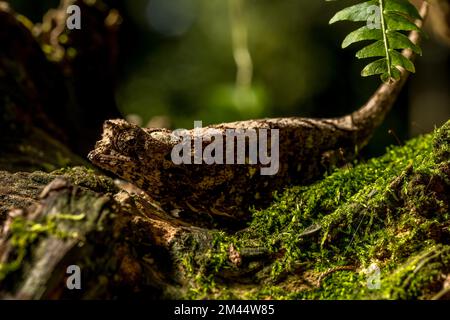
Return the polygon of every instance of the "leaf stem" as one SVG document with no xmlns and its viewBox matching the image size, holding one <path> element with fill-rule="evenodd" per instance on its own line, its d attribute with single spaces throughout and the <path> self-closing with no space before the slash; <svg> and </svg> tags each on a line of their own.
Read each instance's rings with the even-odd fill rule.
<svg viewBox="0 0 450 320">
<path fill-rule="evenodd" d="M 391 59 L 389 51 L 389 45 L 387 37 L 387 26 L 384 15 L 384 0 L 379 0 L 380 10 L 380 18 L 384 44 L 386 56 L 388 73 L 390 78 L 392 78 L 391 61 Z"/>
</svg>

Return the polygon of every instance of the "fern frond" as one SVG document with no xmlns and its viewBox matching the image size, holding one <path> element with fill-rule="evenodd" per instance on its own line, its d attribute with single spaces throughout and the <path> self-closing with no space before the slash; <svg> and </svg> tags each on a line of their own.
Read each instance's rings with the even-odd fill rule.
<svg viewBox="0 0 450 320">
<path fill-rule="evenodd" d="M 361 75 L 365 77 L 375 75 L 381 75 L 382 81 L 387 82 L 400 79 L 401 74 L 399 68 L 403 68 L 414 74 L 415 68 L 413 62 L 401 54 L 400 50 L 409 49 L 415 53 L 421 55 L 422 53 L 421 48 L 410 40 L 403 32 L 414 31 L 421 31 L 414 22 L 417 19 L 421 19 L 419 12 L 408 0 L 370 0 L 344 9 L 335 14 L 333 18 L 330 20 L 330 24 L 340 21 L 366 22 L 366 25 L 350 33 L 343 41 L 342 47 L 345 48 L 352 44 L 363 41 L 376 41 L 357 52 L 356 57 L 360 59 L 367 58 L 380 58 L 380 59 L 370 63 L 362 70 Z"/>
</svg>

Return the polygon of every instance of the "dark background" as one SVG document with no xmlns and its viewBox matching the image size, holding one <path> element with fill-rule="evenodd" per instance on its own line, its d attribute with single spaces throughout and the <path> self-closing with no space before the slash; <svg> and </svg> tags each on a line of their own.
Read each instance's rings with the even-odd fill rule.
<svg viewBox="0 0 450 320">
<path fill-rule="evenodd" d="M 297 0 L 243 0 L 243 21 L 248 29 L 249 49 L 254 67 L 251 87 L 237 94 L 236 83 L 236 66 L 233 56 L 231 29 L 235 26 L 231 22 L 229 6 L 232 0 L 135 0 L 129 1 L 109 0 L 108 4 L 119 9 L 123 16 L 120 40 L 120 59 L 117 82 L 117 101 L 124 116 L 145 126 L 151 120 L 151 125 L 192 128 L 194 120 L 202 120 L 204 125 L 215 123 L 253 118 L 284 116 L 307 116 L 322 117 L 339 116 L 355 110 L 364 103 L 380 83 L 378 77 L 360 78 L 360 71 L 368 61 L 358 61 L 354 56 L 358 46 L 341 50 L 340 45 L 346 34 L 360 26 L 351 22 L 329 26 L 328 21 L 336 11 L 355 1 L 334 2 Z M 417 62 L 417 74 L 412 77 L 393 110 L 364 153 L 371 156 L 383 153 L 387 145 L 396 144 L 442 124 L 450 117 L 450 48 L 434 39 L 431 29 L 426 31 L 431 35 L 423 45 L 424 55 Z M 59 1 L 10 0 L 12 8 L 37 23 L 48 9 L 57 6 Z M 388 133 L 391 128 L 397 137 Z"/>
</svg>

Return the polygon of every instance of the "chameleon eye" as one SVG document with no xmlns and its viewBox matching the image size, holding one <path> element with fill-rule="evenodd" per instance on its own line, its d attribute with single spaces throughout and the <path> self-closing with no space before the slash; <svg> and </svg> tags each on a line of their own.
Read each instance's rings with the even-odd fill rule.
<svg viewBox="0 0 450 320">
<path fill-rule="evenodd" d="M 123 141 L 125 145 L 130 146 L 136 146 L 137 142 L 137 141 L 136 137 L 131 136 L 130 138 L 130 136 L 126 136 L 124 140 Z"/>
<path fill-rule="evenodd" d="M 139 136 L 138 132 L 122 131 L 115 137 L 115 144 L 116 150 L 125 155 L 129 156 L 133 156 L 135 153 L 138 147 L 139 143 Z"/>
</svg>

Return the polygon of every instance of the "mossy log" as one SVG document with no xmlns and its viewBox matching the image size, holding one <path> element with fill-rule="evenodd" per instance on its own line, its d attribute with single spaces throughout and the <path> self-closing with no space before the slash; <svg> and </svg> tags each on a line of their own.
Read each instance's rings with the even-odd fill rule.
<svg viewBox="0 0 450 320">
<path fill-rule="evenodd" d="M 0 255 L 0 298 L 39 299 L 162 299 L 166 298 L 351 299 L 358 298 L 377 299 L 449 299 L 450 275 L 450 122 L 431 134 L 412 140 L 403 146 L 388 149 L 385 156 L 362 163 L 350 163 L 307 186 L 291 186 L 277 196 L 268 209 L 253 211 L 248 227 L 237 232 L 194 226 L 164 211 L 140 190 L 130 184 L 114 180 L 93 168 L 84 160 L 83 148 L 96 140 L 103 120 L 112 117 L 116 106 L 112 103 L 84 124 L 91 128 L 78 145 L 74 139 L 81 129 L 58 120 L 64 105 L 88 112 L 93 105 L 82 102 L 91 92 L 83 86 L 86 73 L 72 70 L 73 56 L 66 56 L 66 43 L 80 52 L 80 64 L 94 56 L 93 61 L 114 61 L 113 57 L 104 57 L 112 51 L 117 13 L 102 6 L 87 6 L 101 38 L 110 40 L 94 46 L 100 50 L 83 54 L 95 37 L 78 41 L 70 35 L 63 47 L 50 36 L 52 28 L 58 28 L 58 12 L 49 13 L 50 29 L 36 29 L 37 38 L 31 37 L 30 27 L 2 5 L 0 9 L 0 80 L 2 117 L 0 121 Z M 381 269 L 381 287 L 376 290 L 369 289 L 365 272 L 373 262 Z M 81 290 L 69 290 L 67 268 L 72 265 L 79 266 L 82 274 Z M 15 46 L 26 47 L 23 55 L 14 58 L 9 50 Z M 112 83 L 98 91 L 113 101 Z M 97 64 L 99 76 L 109 73 L 110 63 Z M 66 93 L 71 91 L 60 83 L 70 83 L 78 88 L 75 99 Z M 96 19 L 107 19 L 112 24 L 95 24 Z M 54 96 L 48 93 L 56 88 L 63 93 Z M 73 1 L 63 1 L 62 10 Z M 10 38 L 5 30 L 19 36 Z M 41 48 L 48 48 L 47 54 L 40 53 Z M 59 82 L 60 77 L 72 80 Z"/>
<path fill-rule="evenodd" d="M 195 227 L 175 218 L 156 207 L 150 199 L 132 186 L 120 189 L 112 179 L 81 166 L 47 173 L 0 173 L 2 222 L 0 237 L 0 285 L 2 297 L 9 298 L 201 298 L 448 298 L 447 286 L 450 267 L 450 122 L 435 133 L 409 142 L 406 146 L 393 148 L 384 157 L 339 170 L 310 186 L 290 188 L 267 209 L 255 212 L 249 227 L 236 233 Z M 383 271 L 383 290 L 371 291 L 364 286 L 363 269 L 375 260 Z M 68 290 L 66 286 L 67 268 L 76 264 L 83 272 L 83 290 Z"/>
<path fill-rule="evenodd" d="M 128 195 L 118 190 L 110 179 L 95 174 L 83 168 L 76 168 L 64 171 L 48 174 L 41 172 L 12 174 L 5 172 L 0 173 L 2 183 L 13 182 L 10 188 L 2 190 L 3 206 L 11 206 L 17 209 L 10 210 L 3 226 L 0 243 L 0 277 L 2 296 L 8 298 L 31 299 L 104 298 L 129 297 L 129 294 L 145 292 L 147 297 L 159 298 L 164 277 L 152 252 L 158 243 L 163 241 L 151 221 L 139 210 L 135 201 Z M 82 291 L 70 290 L 66 287 L 67 269 L 71 265 L 78 265 L 82 271 Z"/>
</svg>

